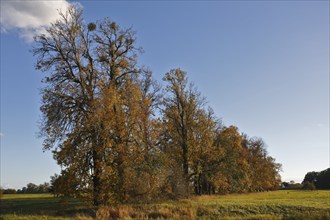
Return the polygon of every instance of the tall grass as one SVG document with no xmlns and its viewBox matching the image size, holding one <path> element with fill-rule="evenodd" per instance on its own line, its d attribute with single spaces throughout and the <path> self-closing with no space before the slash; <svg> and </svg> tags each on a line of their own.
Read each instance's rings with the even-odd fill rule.
<svg viewBox="0 0 330 220">
<path fill-rule="evenodd" d="M 238 194 L 219 196 L 196 196 L 178 201 L 170 201 L 154 204 L 131 204 L 108 207 L 102 206 L 97 211 L 83 205 L 80 201 L 72 200 L 62 207 L 57 199 L 45 196 L 38 198 L 36 194 L 30 198 L 26 197 L 14 198 L 5 196 L 1 201 L 1 213 L 2 219 L 43 219 L 66 220 L 70 219 L 83 220 L 133 219 L 246 219 L 250 220 L 255 219 L 268 219 L 273 220 L 277 219 L 292 220 L 305 219 L 309 220 L 316 219 L 325 220 L 330 219 L 330 191 L 299 191 L 295 190 L 287 191 L 280 191 L 260 193 Z M 9 202 L 17 208 L 19 208 L 23 211 L 17 212 L 8 206 Z M 37 203 L 38 200 L 44 202 L 43 206 Z"/>
</svg>

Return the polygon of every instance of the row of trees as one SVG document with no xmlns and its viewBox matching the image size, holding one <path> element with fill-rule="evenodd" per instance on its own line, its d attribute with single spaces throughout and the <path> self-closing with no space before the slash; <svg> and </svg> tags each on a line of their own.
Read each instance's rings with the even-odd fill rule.
<svg viewBox="0 0 330 220">
<path fill-rule="evenodd" d="M 258 138 L 251 138 L 239 132 L 237 127 L 223 125 L 210 108 L 206 107 L 205 100 L 193 84 L 188 81 L 187 73 L 179 69 L 170 70 L 164 77 L 165 88 L 162 89 L 160 85 L 152 79 L 151 71 L 138 65 L 137 57 L 141 50 L 137 47 L 134 32 L 130 29 L 124 29 L 108 19 L 94 23 L 85 24 L 82 15 L 82 9 L 74 6 L 65 13 L 61 13 L 62 18 L 47 29 L 47 34 L 40 35 L 35 38 L 34 54 L 37 58 L 36 68 L 49 74 L 44 79 L 45 86 L 42 90 L 42 106 L 43 120 L 41 132 L 44 137 L 44 150 L 53 150 L 54 158 L 63 169 L 61 175 L 52 177 L 55 194 L 88 196 L 94 205 L 132 201 L 143 198 L 148 199 L 163 196 L 177 197 L 192 194 L 207 194 L 269 190 L 278 186 L 280 179 L 278 174 L 280 167 L 267 153 L 263 141 Z"/>
<path fill-rule="evenodd" d="M 32 194 L 47 193 L 51 192 L 51 186 L 49 183 L 45 182 L 45 183 L 37 185 L 33 183 L 28 183 L 25 188 L 24 186 L 22 189 L 18 189 L 18 190 L 10 188 L 6 189 L 2 189 L 1 187 L 0 192 L 2 194 Z"/>
</svg>

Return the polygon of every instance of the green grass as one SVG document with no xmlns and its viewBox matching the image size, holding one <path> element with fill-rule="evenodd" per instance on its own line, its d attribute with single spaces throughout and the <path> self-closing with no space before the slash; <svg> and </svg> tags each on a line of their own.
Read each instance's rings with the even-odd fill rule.
<svg viewBox="0 0 330 220">
<path fill-rule="evenodd" d="M 330 219 L 330 191 L 306 191 L 294 190 L 288 191 L 279 191 L 260 193 L 241 194 L 209 197 L 196 197 L 192 199 L 194 205 L 199 206 L 203 211 L 203 207 L 207 207 L 206 215 L 217 217 L 224 216 L 235 218 L 254 218 L 263 216 L 270 217 L 270 216 L 279 218 L 290 219 L 301 219 L 301 214 L 306 219 L 312 219 L 316 218 L 326 219 Z M 202 210 L 201 213 L 197 213 L 197 216 L 203 216 L 204 214 Z"/>
<path fill-rule="evenodd" d="M 238 194 L 234 194 L 222 196 L 208 196 L 194 197 L 192 200 L 196 201 L 201 204 L 210 205 L 218 204 L 227 205 L 233 205 L 238 203 L 258 205 L 265 205 L 263 204 L 272 205 L 285 205 L 292 206 L 290 205 L 298 206 L 320 208 L 330 208 L 330 191 L 313 191 L 291 190 L 278 190 L 280 191 L 275 191 L 259 193 Z"/>
<path fill-rule="evenodd" d="M 72 199 L 64 200 L 60 198 L 55 198 L 50 194 L 10 194 L 6 195 L 2 195 L 0 203 L 0 219 L 19 219 L 52 219 L 56 220 L 65 219 L 71 219 L 78 213 L 87 213 L 89 210 L 87 206 L 83 202 L 76 199 Z"/>
<path fill-rule="evenodd" d="M 220 196 L 195 196 L 188 199 L 177 201 L 171 201 L 155 204 L 140 204 L 124 205 L 113 207 L 102 207 L 96 212 L 86 206 L 80 201 L 76 199 L 69 200 L 66 204 L 62 203 L 60 199 L 54 198 L 50 195 L 41 194 L 33 195 L 4 195 L 1 200 L 0 207 L 1 212 L 0 219 L 6 219 L 10 220 L 15 219 L 21 220 L 40 219 L 62 220 L 75 219 L 79 220 L 100 219 L 153 219 L 157 218 L 166 219 L 267 219 L 298 219 L 311 219 L 330 220 L 330 191 L 311 191 L 289 190 L 280 190 L 282 191 L 242 194 L 236 194 Z"/>
</svg>

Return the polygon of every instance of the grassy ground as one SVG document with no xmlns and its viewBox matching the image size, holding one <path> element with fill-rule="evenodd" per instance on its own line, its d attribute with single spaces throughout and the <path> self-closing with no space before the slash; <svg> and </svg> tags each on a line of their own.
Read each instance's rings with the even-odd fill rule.
<svg viewBox="0 0 330 220">
<path fill-rule="evenodd" d="M 98 211 L 94 211 L 86 206 L 80 201 L 76 200 L 70 200 L 63 204 L 59 198 L 54 198 L 50 195 L 6 195 L 1 199 L 0 208 L 1 212 L 0 219 L 16 219 L 20 220 L 41 219 L 65 220 L 70 219 L 83 220 L 100 219 L 155 219 L 159 218 L 164 219 L 318 219 L 323 220 L 330 219 L 330 191 L 316 191 L 283 190 L 271 192 L 218 196 L 195 196 L 191 198 L 178 201 L 172 201 L 156 204 L 151 204 L 125 205 L 114 207 L 101 207 Z"/>
<path fill-rule="evenodd" d="M 65 219 L 73 219 L 79 213 L 86 213 L 90 212 L 87 206 L 81 201 L 74 199 L 64 200 L 60 198 L 55 198 L 50 194 L 9 194 L 7 195 L 3 195 L 0 201 L 0 220 L 5 219 L 52 219 L 56 220 Z"/>
</svg>

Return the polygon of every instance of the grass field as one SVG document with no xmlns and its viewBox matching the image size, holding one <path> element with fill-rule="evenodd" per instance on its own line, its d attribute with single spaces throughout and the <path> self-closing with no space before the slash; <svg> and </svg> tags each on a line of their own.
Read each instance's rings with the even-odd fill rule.
<svg viewBox="0 0 330 220">
<path fill-rule="evenodd" d="M 330 219 L 330 191 L 318 191 L 282 190 L 280 191 L 244 194 L 239 194 L 220 196 L 196 196 L 189 199 L 153 204 L 124 205 L 113 207 L 103 207 L 98 210 L 94 210 L 88 207 L 82 202 L 74 199 L 64 202 L 58 198 L 54 198 L 50 195 L 45 194 L 27 195 L 4 195 L 1 200 L 0 207 L 1 212 L 0 219 L 9 219 L 27 220 L 34 219 L 61 220 L 74 219 L 78 220 L 105 219 L 188 219 L 318 219 L 323 220 Z"/>
</svg>

